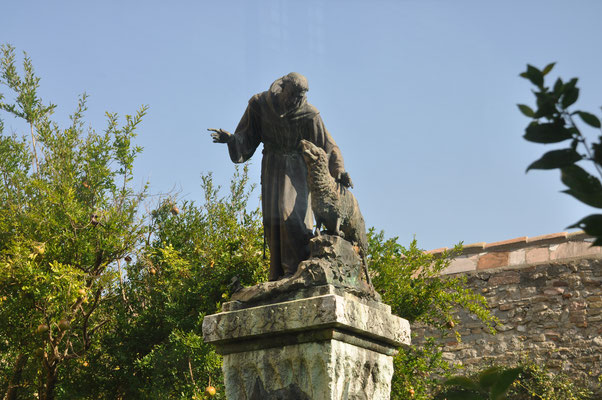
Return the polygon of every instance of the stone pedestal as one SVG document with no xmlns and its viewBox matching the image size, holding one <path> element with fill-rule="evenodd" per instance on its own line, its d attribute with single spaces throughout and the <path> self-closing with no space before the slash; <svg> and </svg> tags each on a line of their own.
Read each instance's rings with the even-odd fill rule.
<svg viewBox="0 0 602 400">
<path fill-rule="evenodd" d="M 236 301 L 224 304 L 224 312 L 205 317 L 203 328 L 204 340 L 215 345 L 219 353 L 224 355 L 223 369 L 226 387 L 226 395 L 229 400 L 268 400 L 272 399 L 303 400 L 323 400 L 346 399 L 385 400 L 390 398 L 390 387 L 393 370 L 392 357 L 399 346 L 410 343 L 410 327 L 407 321 L 391 314 L 390 307 L 380 302 L 356 296 L 332 285 L 328 284 L 304 289 L 302 298 L 248 307 L 243 303 Z"/>
</svg>

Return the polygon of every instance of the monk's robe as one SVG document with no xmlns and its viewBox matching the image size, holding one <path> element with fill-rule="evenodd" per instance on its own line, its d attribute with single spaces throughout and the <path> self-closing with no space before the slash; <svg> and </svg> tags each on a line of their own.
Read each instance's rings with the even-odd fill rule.
<svg viewBox="0 0 602 400">
<path fill-rule="evenodd" d="M 261 185 L 263 220 L 266 241 L 270 251 L 270 270 L 269 279 L 274 280 L 294 274 L 300 262 L 309 258 L 309 240 L 312 236 L 313 219 L 310 205 L 306 166 L 299 149 L 300 140 L 305 139 L 322 148 L 329 156 L 329 169 L 332 176 L 336 178 L 344 171 L 344 165 L 340 150 L 326 129 L 317 109 L 305 101 L 298 107 L 284 114 L 279 113 L 274 95 L 271 90 L 253 96 L 249 101 L 247 108 L 231 139 L 228 143 L 229 154 L 233 162 L 240 163 L 247 161 L 254 153 L 260 143 L 263 143 L 263 154 L 261 174 Z"/>
</svg>

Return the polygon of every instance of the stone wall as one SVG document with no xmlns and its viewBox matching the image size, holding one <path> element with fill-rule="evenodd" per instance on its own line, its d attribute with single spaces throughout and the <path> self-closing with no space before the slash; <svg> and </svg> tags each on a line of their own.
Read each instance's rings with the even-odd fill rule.
<svg viewBox="0 0 602 400">
<path fill-rule="evenodd" d="M 490 244 L 479 243 L 466 246 L 463 254 L 451 263 L 445 273 L 450 274 L 466 274 L 469 286 L 486 298 L 494 314 L 500 321 L 496 335 L 491 335 L 480 322 L 463 314 L 457 327 L 462 336 L 462 343 L 457 343 L 453 337 L 443 339 L 446 345 L 444 357 L 456 363 L 463 363 L 469 371 L 490 361 L 499 364 L 512 364 L 523 354 L 528 354 L 531 359 L 546 363 L 551 370 L 561 370 L 571 376 L 585 378 L 595 384 L 602 370 L 602 247 L 591 247 L 591 239 L 581 232 L 571 233 L 562 232 L 533 238 L 524 237 Z M 411 329 L 419 339 L 424 333 L 424 327 L 416 326 Z M 438 253 L 445 249 L 435 249 L 431 253 Z"/>
</svg>

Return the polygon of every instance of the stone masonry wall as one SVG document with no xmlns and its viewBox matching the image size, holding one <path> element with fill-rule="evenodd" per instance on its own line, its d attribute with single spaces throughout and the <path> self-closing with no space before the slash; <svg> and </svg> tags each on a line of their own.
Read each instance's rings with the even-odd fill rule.
<svg viewBox="0 0 602 400">
<path fill-rule="evenodd" d="M 469 286 L 486 298 L 493 313 L 500 321 L 496 335 L 491 335 L 481 323 L 467 315 L 462 315 L 457 327 L 462 335 L 462 342 L 458 344 L 452 336 L 444 340 L 446 345 L 444 356 L 448 360 L 465 365 L 469 372 L 490 362 L 507 365 L 515 363 L 522 354 L 527 354 L 533 360 L 547 364 L 551 370 L 562 370 L 570 376 L 584 378 L 595 384 L 602 373 L 602 247 L 591 247 L 591 239 L 581 232 L 571 233 L 563 232 L 534 238 L 524 237 L 490 244 L 480 243 L 466 246 L 463 254 L 452 262 L 446 274 L 466 274 Z M 418 338 L 424 334 L 424 327 L 416 326 L 411 328 Z M 437 253 L 445 249 L 438 249 L 430 252 Z"/>
</svg>

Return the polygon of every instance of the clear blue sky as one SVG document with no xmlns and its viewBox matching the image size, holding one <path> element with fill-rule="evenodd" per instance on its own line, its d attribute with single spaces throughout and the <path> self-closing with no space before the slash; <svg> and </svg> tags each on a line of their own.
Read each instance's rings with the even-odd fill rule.
<svg viewBox="0 0 602 400">
<path fill-rule="evenodd" d="M 267 89 L 273 80 L 293 70 L 306 75 L 310 83 L 309 101 L 321 111 L 324 122 L 341 149 L 367 224 L 407 244 L 415 234 L 421 247 L 429 249 L 464 242 L 492 241 L 557 232 L 593 211 L 563 193 L 557 170 L 524 173 L 526 166 L 549 148 L 526 142 L 521 137 L 528 120 L 518 112 L 515 103 L 533 103 L 528 82 L 518 77 L 528 63 L 542 67 L 553 60 L 558 62 L 552 76 L 579 77 L 582 90 L 578 108 L 598 113 L 602 100 L 602 0 L 467 1 L 401 0 L 379 1 L 285 0 L 223 1 L 10 1 L 0 7 L 0 42 L 11 44 L 30 55 L 42 80 L 43 98 L 58 105 L 57 118 L 65 118 L 75 107 L 78 95 L 85 91 L 90 95 L 88 120 L 98 131 L 104 128 L 103 112 L 133 113 L 143 103 L 151 108 L 139 132 L 138 143 L 144 147 L 135 170 L 138 182 L 149 180 L 153 192 L 166 192 L 175 187 L 181 199 L 201 200 L 200 173 L 213 171 L 216 182 L 227 185 L 234 168 L 224 147 L 211 143 L 206 127 L 234 130 L 251 95 Z M 260 151 L 252 159 L 251 175 L 259 183 Z"/>
</svg>

